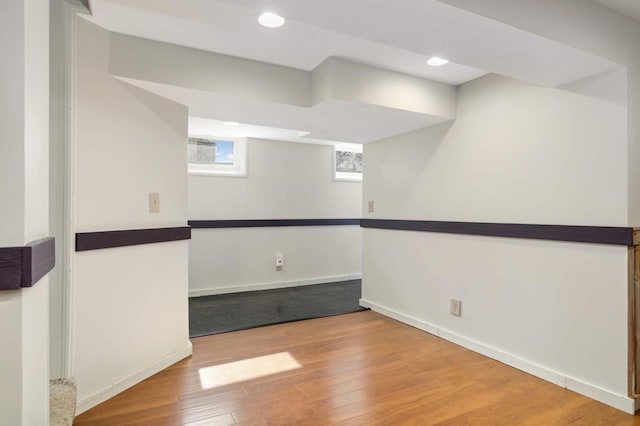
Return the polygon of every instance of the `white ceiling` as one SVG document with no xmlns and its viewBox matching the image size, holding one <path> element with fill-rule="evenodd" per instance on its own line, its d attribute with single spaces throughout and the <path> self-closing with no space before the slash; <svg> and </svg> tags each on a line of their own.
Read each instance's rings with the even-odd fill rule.
<svg viewBox="0 0 640 426">
<path fill-rule="evenodd" d="M 640 22 L 640 0 L 594 0 L 594 1 L 619 13 L 627 16 Z"/>
<path fill-rule="evenodd" d="M 269 29 L 258 25 L 257 18 L 263 10 L 261 6 L 216 0 L 91 0 L 92 11 L 95 22 L 113 31 L 195 48 L 311 71 L 328 57 L 335 56 L 408 74 L 453 84 L 459 84 L 484 75 L 485 71 L 453 63 L 443 67 L 429 67 L 425 63 L 428 56 L 447 53 L 434 49 L 429 55 L 346 34 L 294 19 L 286 14 L 287 23 L 279 29 Z M 324 0 L 315 3 L 323 4 Z"/>
<path fill-rule="evenodd" d="M 606 60 L 434 0 L 245 0 L 91 0 L 94 22 L 112 31 L 195 48 L 311 71 L 328 57 L 332 56 L 420 77 L 457 85 L 491 72 L 551 86 L 555 86 L 618 67 Z M 432 124 L 431 119 L 405 110 L 364 105 L 355 112 L 336 101 L 311 109 L 262 103 L 255 100 L 227 99 L 216 93 L 201 94 L 185 89 L 138 81 L 136 85 L 189 106 L 191 115 L 217 120 L 229 120 L 298 132 L 312 132 L 315 139 L 364 143 Z M 284 16 L 288 21 L 280 29 L 268 29 L 257 25 L 257 18 L 262 11 L 272 11 Z M 453 62 L 441 67 L 428 67 L 425 60 L 432 55 L 444 56 Z M 624 0 L 596 0 L 605 3 L 622 3 Z M 293 134 L 284 132 L 283 139 Z"/>
</svg>

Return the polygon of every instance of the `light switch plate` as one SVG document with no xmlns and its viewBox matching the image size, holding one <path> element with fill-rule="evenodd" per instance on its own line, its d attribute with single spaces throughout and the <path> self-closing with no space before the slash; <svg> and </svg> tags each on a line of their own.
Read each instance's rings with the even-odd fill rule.
<svg viewBox="0 0 640 426">
<path fill-rule="evenodd" d="M 149 192 L 149 212 L 152 213 L 159 213 L 160 211 L 160 206 L 159 193 L 155 192 L 151 192 L 150 194 Z"/>
<path fill-rule="evenodd" d="M 369 213 L 373 213 L 374 211 L 374 202 L 373 200 L 369 200 L 368 203 L 368 211 Z"/>
<path fill-rule="evenodd" d="M 451 299 L 450 304 L 450 313 L 455 316 L 460 317 L 461 315 L 461 301 L 456 299 Z"/>
</svg>

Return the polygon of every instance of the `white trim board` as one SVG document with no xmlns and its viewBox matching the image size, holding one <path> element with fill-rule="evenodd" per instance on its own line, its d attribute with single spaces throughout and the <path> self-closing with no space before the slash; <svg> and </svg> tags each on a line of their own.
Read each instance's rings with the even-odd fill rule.
<svg viewBox="0 0 640 426">
<path fill-rule="evenodd" d="M 636 400 L 624 395 L 617 394 L 589 383 L 570 377 L 546 367 L 482 343 L 405 314 L 364 299 L 360 299 L 361 306 L 370 308 L 374 311 L 449 341 L 483 355 L 567 389 L 583 395 L 632 415 L 636 413 Z"/>
<path fill-rule="evenodd" d="M 78 19 L 83 19 L 80 15 L 88 13 L 87 8 L 77 0 L 69 2 L 64 2 L 64 67 L 65 72 L 64 105 L 65 109 L 64 116 L 65 120 L 63 132 L 63 140 L 64 150 L 62 162 L 60 166 L 62 184 L 63 208 L 62 212 L 63 220 L 61 235 L 62 250 L 60 256 L 59 267 L 63 268 L 60 286 L 61 296 L 61 305 L 55 308 L 61 310 L 62 321 L 61 326 L 61 355 L 60 378 L 69 379 L 74 377 L 74 355 L 75 336 L 74 332 L 75 310 L 74 291 L 75 279 L 73 271 L 73 264 L 75 252 L 75 209 L 76 201 L 73 195 L 75 191 L 75 170 L 73 166 L 75 159 L 76 136 L 74 130 L 74 124 L 77 120 L 75 103 L 76 95 L 76 71 L 75 62 L 77 25 Z"/>
<path fill-rule="evenodd" d="M 335 276 L 308 279 L 277 282 L 258 283 L 233 285 L 220 287 L 198 289 L 189 289 L 189 297 L 196 297 L 220 294 L 224 294 L 242 292 L 283 288 L 302 286 L 319 284 L 323 284 L 360 279 L 362 278 L 362 273 L 358 274 Z"/>
<path fill-rule="evenodd" d="M 81 414 L 86 411 L 105 401 L 161 371 L 181 360 L 191 355 L 193 351 L 190 340 L 187 345 L 169 354 L 160 360 L 141 370 L 137 371 L 105 388 L 93 394 L 78 400 L 76 416 Z"/>
</svg>

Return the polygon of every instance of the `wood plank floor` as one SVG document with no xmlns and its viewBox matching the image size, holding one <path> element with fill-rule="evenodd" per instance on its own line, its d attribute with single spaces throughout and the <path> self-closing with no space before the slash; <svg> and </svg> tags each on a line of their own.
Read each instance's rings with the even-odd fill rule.
<svg viewBox="0 0 640 426">
<path fill-rule="evenodd" d="M 640 425 L 640 416 L 631 416 L 376 313 L 369 311 L 192 339 L 195 351 L 192 357 L 176 364 L 76 418 L 74 425 L 253 425 L 598 425 Z"/>
</svg>

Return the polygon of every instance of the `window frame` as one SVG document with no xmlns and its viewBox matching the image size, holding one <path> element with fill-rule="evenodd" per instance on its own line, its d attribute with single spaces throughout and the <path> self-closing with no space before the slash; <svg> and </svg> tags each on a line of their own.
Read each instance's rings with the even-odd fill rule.
<svg viewBox="0 0 640 426">
<path fill-rule="evenodd" d="M 234 159 L 232 164 L 207 164 L 189 163 L 187 155 L 188 175 L 208 176 L 247 177 L 247 138 L 227 137 L 207 135 L 194 134 L 188 136 L 188 139 L 203 139 L 211 141 L 228 141 L 233 142 L 234 149 L 233 153 Z"/>
</svg>

